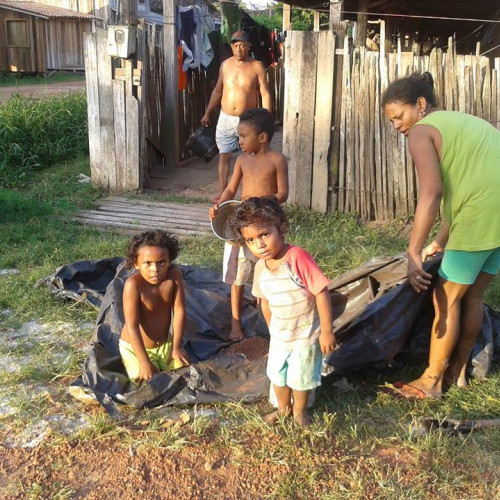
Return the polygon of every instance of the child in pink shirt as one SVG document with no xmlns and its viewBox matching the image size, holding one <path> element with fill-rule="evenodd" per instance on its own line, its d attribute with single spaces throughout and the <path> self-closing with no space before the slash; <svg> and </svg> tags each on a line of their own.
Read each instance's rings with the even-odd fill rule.
<svg viewBox="0 0 500 500">
<path fill-rule="evenodd" d="M 263 417 L 266 422 L 273 423 L 282 415 L 293 414 L 294 419 L 303 426 L 311 423 L 306 409 L 310 391 L 321 384 L 322 354 L 327 354 L 333 350 L 336 344 L 333 329 L 332 311 L 327 286 L 329 281 L 319 268 L 310 254 L 298 247 L 287 244 L 285 238 L 288 223 L 282 207 L 274 196 L 249 198 L 236 209 L 231 221 L 232 228 L 244 241 L 250 251 L 259 259 L 254 271 L 253 295 L 260 299 L 262 310 L 270 332 L 270 345 L 267 369 L 267 374 L 273 386 L 278 402 L 278 410 Z"/>
</svg>

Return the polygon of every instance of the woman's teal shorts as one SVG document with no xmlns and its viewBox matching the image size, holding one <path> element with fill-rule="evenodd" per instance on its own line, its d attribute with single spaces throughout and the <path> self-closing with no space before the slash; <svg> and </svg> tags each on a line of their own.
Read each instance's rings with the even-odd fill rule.
<svg viewBox="0 0 500 500">
<path fill-rule="evenodd" d="M 480 272 L 496 275 L 500 268 L 500 247 L 482 251 L 473 251 L 445 250 L 445 252 L 438 272 L 440 276 L 449 281 L 460 284 L 470 285 L 475 282 Z"/>
</svg>

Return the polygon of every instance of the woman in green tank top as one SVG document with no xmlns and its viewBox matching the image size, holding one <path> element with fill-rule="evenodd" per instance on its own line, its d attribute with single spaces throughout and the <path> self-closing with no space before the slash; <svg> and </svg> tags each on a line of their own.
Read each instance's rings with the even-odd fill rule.
<svg viewBox="0 0 500 500">
<path fill-rule="evenodd" d="M 466 386 L 466 366 L 483 321 L 483 297 L 488 285 L 500 268 L 500 132 L 484 120 L 462 113 L 439 110 L 436 105 L 432 77 L 428 72 L 395 81 L 385 91 L 382 101 L 386 115 L 398 132 L 408 137 L 409 150 L 415 165 L 419 181 L 419 196 L 408 251 L 408 280 L 418 294 L 430 288 L 432 276 L 423 270 L 422 262 L 439 252 L 445 251 L 439 272 L 440 277 L 433 290 L 435 317 L 432 327 L 428 367 L 419 378 L 407 384 L 398 383 L 399 393 L 410 399 L 437 398 L 442 394 L 443 382 Z M 442 201 L 445 220 L 434 240 L 423 248 L 438 213 Z"/>
</svg>

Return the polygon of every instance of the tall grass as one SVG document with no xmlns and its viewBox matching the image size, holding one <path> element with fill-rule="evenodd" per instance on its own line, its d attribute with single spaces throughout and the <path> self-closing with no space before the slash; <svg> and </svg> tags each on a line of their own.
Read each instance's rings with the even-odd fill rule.
<svg viewBox="0 0 500 500">
<path fill-rule="evenodd" d="M 29 172 L 41 169 L 62 161 L 67 160 L 88 152 L 86 96 L 81 92 L 69 95 L 59 96 L 47 99 L 36 99 L 24 97 L 15 94 L 4 104 L 0 106 L 0 181 L 0 187 L 14 187 L 24 184 Z"/>
<path fill-rule="evenodd" d="M 56 83 L 75 82 L 80 82 L 85 80 L 85 76 L 81 73 L 59 71 L 55 73 L 46 75 L 40 74 L 33 75 L 33 74 L 5 72 L 0 72 L 0 87 L 11 86 L 44 85 L 48 85 Z"/>
</svg>

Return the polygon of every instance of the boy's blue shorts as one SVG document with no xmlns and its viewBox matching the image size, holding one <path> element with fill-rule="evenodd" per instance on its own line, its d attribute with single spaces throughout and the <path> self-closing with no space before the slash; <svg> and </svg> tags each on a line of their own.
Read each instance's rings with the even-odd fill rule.
<svg viewBox="0 0 500 500">
<path fill-rule="evenodd" d="M 273 343 L 271 339 L 267 368 L 267 375 L 273 384 L 280 387 L 287 386 L 293 390 L 302 391 L 307 391 L 315 388 L 321 385 L 322 354 L 319 342 L 306 346 L 287 348 L 280 343 Z"/>
<path fill-rule="evenodd" d="M 441 277 L 449 281 L 460 284 L 471 285 L 475 282 L 480 272 L 496 275 L 500 268 L 500 247 L 482 251 L 473 251 L 445 250 L 445 252 L 438 272 Z"/>
</svg>

